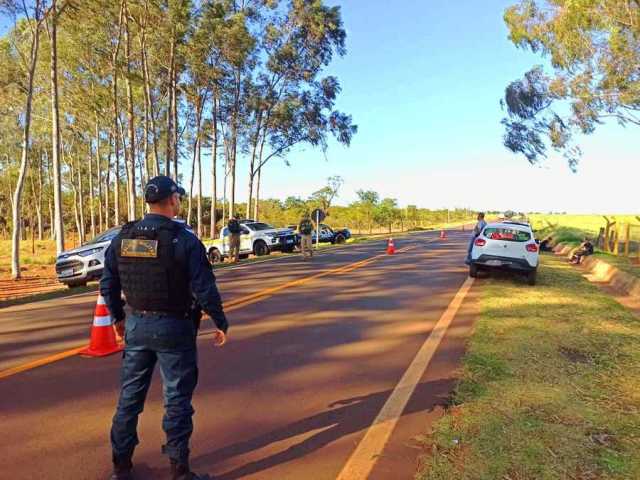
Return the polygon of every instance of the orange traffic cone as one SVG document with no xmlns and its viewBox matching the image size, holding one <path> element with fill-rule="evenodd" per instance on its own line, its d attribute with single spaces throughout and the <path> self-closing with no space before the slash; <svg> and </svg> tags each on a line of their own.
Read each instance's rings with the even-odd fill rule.
<svg viewBox="0 0 640 480">
<path fill-rule="evenodd" d="M 388 241 L 387 252 L 387 254 L 392 255 L 396 253 L 394 241 L 391 237 Z"/>
<path fill-rule="evenodd" d="M 443 229 L 442 228 L 440 235 L 440 239 L 446 239 L 447 237 L 446 231 Z"/>
<path fill-rule="evenodd" d="M 111 317 L 103 298 L 99 293 L 94 314 L 94 318 L 91 333 L 90 345 L 85 349 L 78 353 L 84 356 L 98 357 L 105 356 L 122 351 L 123 346 L 117 343 Z"/>
</svg>

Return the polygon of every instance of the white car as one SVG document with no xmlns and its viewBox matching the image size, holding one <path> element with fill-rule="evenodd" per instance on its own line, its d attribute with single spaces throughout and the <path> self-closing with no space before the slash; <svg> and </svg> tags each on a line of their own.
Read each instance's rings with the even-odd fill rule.
<svg viewBox="0 0 640 480">
<path fill-rule="evenodd" d="M 106 231 L 92 240 L 77 248 L 63 252 L 57 257 L 55 267 L 58 281 L 65 284 L 71 288 L 86 285 L 88 281 L 100 279 L 103 273 L 105 252 L 112 240 L 120 231 L 121 227 L 119 226 Z"/>
<path fill-rule="evenodd" d="M 89 281 L 98 280 L 102 277 L 106 249 L 121 230 L 122 226 L 116 226 L 99 235 L 90 241 L 77 248 L 63 252 L 57 257 L 55 267 L 58 281 L 65 284 L 70 288 L 85 286 Z M 192 229 L 184 220 L 175 218 L 174 221 L 185 225 L 185 228 L 193 233 Z"/>
<path fill-rule="evenodd" d="M 252 254 L 259 256 L 267 255 L 273 251 L 281 251 L 289 253 L 293 251 L 297 242 L 296 234 L 290 229 L 277 229 L 265 223 L 249 221 L 241 222 L 240 253 L 243 257 Z M 229 234 L 228 227 L 222 229 L 220 238 L 204 244 L 211 263 L 218 263 L 228 256 L 230 251 Z"/>
<path fill-rule="evenodd" d="M 471 261 L 469 273 L 470 277 L 476 277 L 479 270 L 498 269 L 517 272 L 525 274 L 530 285 L 534 285 L 536 281 L 537 269 L 539 262 L 539 247 L 530 225 L 526 223 L 504 221 L 504 222 L 488 224 L 474 242 L 471 254 Z"/>
</svg>

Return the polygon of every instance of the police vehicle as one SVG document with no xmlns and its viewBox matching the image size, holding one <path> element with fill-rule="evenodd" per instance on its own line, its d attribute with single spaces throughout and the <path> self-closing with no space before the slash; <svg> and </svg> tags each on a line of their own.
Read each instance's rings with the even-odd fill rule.
<svg viewBox="0 0 640 480">
<path fill-rule="evenodd" d="M 290 253 L 293 251 L 297 243 L 297 239 L 295 233 L 290 229 L 278 229 L 268 224 L 249 220 L 244 220 L 239 222 L 241 226 L 240 247 L 240 254 L 245 257 L 251 254 L 258 256 L 268 255 L 273 251 L 279 251 Z M 222 229 L 220 238 L 204 244 L 211 263 L 218 263 L 228 256 L 230 251 L 229 234 L 228 227 Z"/>
<path fill-rule="evenodd" d="M 529 285 L 535 285 L 538 265 L 539 265 L 539 247 L 530 225 L 524 222 L 504 221 L 499 223 L 489 223 L 475 240 L 471 253 L 471 261 L 469 273 L 470 277 L 477 277 L 479 271 L 497 269 L 520 273 L 526 275 Z"/>
<path fill-rule="evenodd" d="M 350 239 L 352 235 L 350 230 L 346 228 L 334 230 L 329 226 L 325 224 L 320 224 L 320 236 L 319 243 L 344 244 L 349 239 Z M 312 233 L 312 240 L 314 244 L 316 241 L 316 233 L 315 229 Z M 298 225 L 290 225 L 289 228 L 297 231 Z M 298 245 L 300 242 L 300 234 L 297 232 L 298 240 Z"/>
</svg>

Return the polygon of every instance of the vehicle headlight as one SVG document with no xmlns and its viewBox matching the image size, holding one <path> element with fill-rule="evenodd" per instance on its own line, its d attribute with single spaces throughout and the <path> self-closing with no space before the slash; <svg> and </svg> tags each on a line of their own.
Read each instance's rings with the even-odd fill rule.
<svg viewBox="0 0 640 480">
<path fill-rule="evenodd" d="M 94 248 L 87 250 L 79 252 L 78 253 L 79 256 L 84 257 L 92 255 L 97 253 L 103 250 L 104 247 L 96 247 L 98 248 Z"/>
</svg>

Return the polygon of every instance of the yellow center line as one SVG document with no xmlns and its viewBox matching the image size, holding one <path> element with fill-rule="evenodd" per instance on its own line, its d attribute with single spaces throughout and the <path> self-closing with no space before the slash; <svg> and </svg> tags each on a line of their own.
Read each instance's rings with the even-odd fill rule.
<svg viewBox="0 0 640 480">
<path fill-rule="evenodd" d="M 473 278 L 467 278 L 456 294 L 392 392 L 384 405 L 338 476 L 336 480 L 366 480 L 380 457 L 408 402 L 425 372 L 467 294 L 473 284 Z"/>
<path fill-rule="evenodd" d="M 286 289 L 305 284 L 320 278 L 334 274 L 346 273 L 357 269 L 367 265 L 380 258 L 388 256 L 384 254 L 379 254 L 357 262 L 333 269 L 323 271 L 314 275 L 291 281 L 275 287 L 268 288 L 242 298 L 223 303 L 223 307 L 227 313 L 261 301 L 270 297 Z M 84 342 L 81 346 L 49 356 L 45 357 L 14 367 L 0 371 L 0 379 L 2 379 L 65 359 L 75 355 L 87 345 Z M 400 249 L 396 252 L 401 253 L 406 252 L 416 247 L 415 245 Z"/>
<path fill-rule="evenodd" d="M 82 346 L 49 356 L 21 365 L 0 371 L 0 379 L 2 379 L 29 370 L 42 366 L 77 355 L 82 349 L 83 351 L 85 345 Z"/>
</svg>

